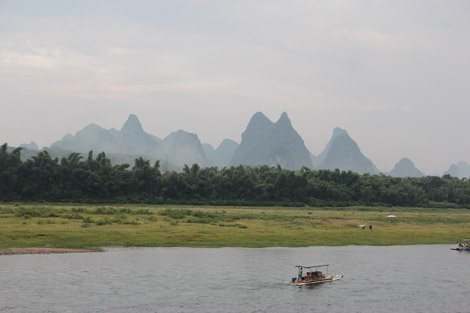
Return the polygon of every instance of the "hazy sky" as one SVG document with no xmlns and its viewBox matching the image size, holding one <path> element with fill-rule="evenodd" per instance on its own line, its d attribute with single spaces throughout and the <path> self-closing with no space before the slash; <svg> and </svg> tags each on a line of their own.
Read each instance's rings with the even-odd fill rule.
<svg viewBox="0 0 470 313">
<path fill-rule="evenodd" d="M 319 154 L 327 143 L 335 126 L 345 128 L 367 156 L 382 170 L 390 170 L 399 159 L 406 156 L 413 160 L 418 168 L 429 174 L 440 174 L 459 159 L 470 162 L 470 0 L 393 0 L 387 1 L 285 0 L 238 0 L 94 1 L 0 0 L 0 102 L 1 108 L 0 141 L 13 146 L 33 140 L 43 147 L 93 122 L 107 128 L 120 128 L 131 112 L 137 115 L 146 131 L 162 138 L 178 128 L 197 134 L 201 141 L 216 146 L 226 137 L 238 142 L 251 116 L 260 110 L 275 122 L 285 110 L 311 153 Z"/>
</svg>

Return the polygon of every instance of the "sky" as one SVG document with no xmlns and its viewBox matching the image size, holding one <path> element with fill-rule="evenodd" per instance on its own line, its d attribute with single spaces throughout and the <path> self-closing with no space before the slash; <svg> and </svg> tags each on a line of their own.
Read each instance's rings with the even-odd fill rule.
<svg viewBox="0 0 470 313">
<path fill-rule="evenodd" d="M 106 128 L 120 128 L 130 114 L 136 114 L 147 132 L 162 138 L 179 129 L 198 134 L 200 141 L 217 147 L 223 139 L 230 138 L 238 142 L 252 115 L 259 110 L 275 122 L 285 110 L 308 149 L 317 156 L 324 148 L 336 126 L 346 129 L 364 153 L 381 170 L 390 170 L 403 157 L 409 157 L 424 173 L 440 175 L 458 160 L 470 161 L 470 0 L 342 0 L 160 0 L 42 1 L 0 0 L 0 142 L 13 146 L 34 141 L 41 147 L 48 146 L 68 133 L 73 134 L 91 122 Z"/>
</svg>

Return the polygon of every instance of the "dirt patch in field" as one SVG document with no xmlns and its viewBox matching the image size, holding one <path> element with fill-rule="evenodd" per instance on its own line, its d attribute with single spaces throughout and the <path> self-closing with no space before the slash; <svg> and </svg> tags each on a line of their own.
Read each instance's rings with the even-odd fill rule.
<svg viewBox="0 0 470 313">
<path fill-rule="evenodd" d="M 50 248 L 9 248 L 7 249 L 0 249 L 0 255 L 8 255 L 31 254 L 47 254 L 70 253 L 78 253 L 93 252 L 97 252 L 101 250 L 85 249 L 72 249 Z"/>
</svg>

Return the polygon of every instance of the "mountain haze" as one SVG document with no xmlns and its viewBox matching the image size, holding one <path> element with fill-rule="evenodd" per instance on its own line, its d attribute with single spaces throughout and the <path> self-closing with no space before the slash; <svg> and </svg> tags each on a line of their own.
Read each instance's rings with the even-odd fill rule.
<svg viewBox="0 0 470 313">
<path fill-rule="evenodd" d="M 91 150 L 98 152 L 104 151 L 107 152 L 118 152 L 119 141 L 118 137 L 111 131 L 92 123 L 80 130 L 75 135 L 69 134 L 65 135 L 62 139 L 53 143 L 49 148 L 57 148 L 72 151 L 85 153 Z"/>
<path fill-rule="evenodd" d="M 240 144 L 230 139 L 224 139 L 216 149 L 211 144 L 201 144 L 197 134 L 193 134 L 182 130 L 175 131 L 162 139 L 145 131 L 136 115 L 130 114 L 120 129 L 105 129 L 97 124 L 91 123 L 74 134 L 67 134 L 61 139 L 55 142 L 49 147 L 43 147 L 54 157 L 62 157 L 76 151 L 85 155 L 92 150 L 95 155 L 104 151 L 113 162 L 133 164 L 133 160 L 138 157 L 142 157 L 152 161 L 160 160 L 162 164 L 166 164 L 167 169 L 182 169 L 184 164 L 191 165 L 196 163 L 203 167 L 208 166 L 224 167 L 241 165 L 252 166 L 259 166 L 263 165 L 274 166 L 279 165 L 286 169 L 298 170 L 304 166 L 309 168 L 350 170 L 361 174 L 365 173 L 378 174 L 378 170 L 372 161 L 363 155 L 357 143 L 351 138 L 346 130 L 338 127 L 334 129 L 331 138 L 321 153 L 317 156 L 310 153 L 306 148 L 303 140 L 294 128 L 286 112 L 282 113 L 278 121 L 273 122 L 261 112 L 257 112 L 251 118 L 242 136 Z M 398 177 L 419 177 L 425 175 L 417 169 L 411 160 L 403 157 L 388 174 Z M 470 164 L 461 161 L 451 166 L 445 173 L 459 178 L 470 177 Z M 35 142 L 28 144 L 21 144 L 24 149 L 22 157 L 30 157 L 34 152 L 39 150 Z"/>
<path fill-rule="evenodd" d="M 25 148 L 31 150 L 39 150 L 39 148 L 37 144 L 33 141 L 32 141 L 28 144 L 26 144 L 24 143 L 20 145 L 21 148 Z"/>
<path fill-rule="evenodd" d="M 208 161 L 211 166 L 215 166 L 214 159 L 215 155 L 215 151 L 214 147 L 210 144 L 206 143 L 203 143 L 202 146 L 204 152 Z"/>
<path fill-rule="evenodd" d="M 245 131 L 242 135 L 242 139 L 240 144 L 235 151 L 230 164 L 233 165 L 241 165 L 257 166 L 262 165 L 275 166 L 279 165 L 284 168 L 289 169 L 299 169 L 304 166 L 311 168 L 312 164 L 309 152 L 305 146 L 304 142 L 298 133 L 294 129 L 286 112 L 282 113 L 280 119 L 275 123 L 271 122 L 262 112 L 257 112 L 251 119 Z"/>
<path fill-rule="evenodd" d="M 214 161 L 216 165 L 220 167 L 224 167 L 229 166 L 234 153 L 238 147 L 238 143 L 233 140 L 229 139 L 224 139 L 215 151 L 215 156 Z"/>
<path fill-rule="evenodd" d="M 119 141 L 119 145 L 117 149 L 120 153 L 131 154 L 139 154 L 151 156 L 155 156 L 158 155 L 161 149 L 160 144 L 153 136 L 149 134 L 144 131 L 141 124 L 136 115 L 130 114 L 127 120 L 122 127 L 120 133 L 116 133 L 116 137 Z"/>
<path fill-rule="evenodd" d="M 335 128 L 334 128 L 332 136 L 330 140 L 327 144 L 325 148 L 315 159 L 315 168 L 316 168 L 325 161 L 326 158 L 329 152 L 334 141 L 338 136 L 343 134 L 347 134 L 347 130 L 337 127 Z"/>
<path fill-rule="evenodd" d="M 224 139 L 218 147 L 215 150 L 212 145 L 208 144 L 203 144 L 204 151 L 210 165 L 215 166 L 221 168 L 229 166 L 233 155 L 238 146 L 236 142 L 230 139 Z"/>
<path fill-rule="evenodd" d="M 208 162 L 202 145 L 197 135 L 181 130 L 172 133 L 163 139 L 161 143 L 164 150 L 160 154 L 164 159 L 176 164 L 181 165 L 187 164 L 189 166 L 196 163 L 202 166 L 207 166 Z"/>
<path fill-rule="evenodd" d="M 460 161 L 456 164 L 452 164 L 450 168 L 445 172 L 444 171 L 444 175 L 448 174 L 454 177 L 463 178 L 470 178 L 470 164 L 466 162 L 462 161 Z"/>
<path fill-rule="evenodd" d="M 113 129 L 107 130 L 98 125 L 92 123 L 80 130 L 74 135 L 68 134 L 58 141 L 53 143 L 49 148 L 55 148 L 84 153 L 92 150 L 97 153 L 103 151 L 107 153 L 115 153 L 135 155 L 142 155 L 155 156 L 159 154 L 160 148 L 160 144 L 156 138 L 144 131 L 140 122 L 135 114 L 130 114 L 127 120 L 122 127 L 120 131 Z"/>
<path fill-rule="evenodd" d="M 350 170 L 362 174 L 366 173 L 375 174 L 379 173 L 379 172 L 374 163 L 362 154 L 359 147 L 355 141 L 351 139 L 347 132 L 344 130 L 336 127 L 331 138 L 324 151 L 325 153 L 320 154 L 319 157 L 326 155 L 323 161 L 318 165 L 317 169 L 327 169 L 332 170 L 336 169 L 345 170 Z"/>
<path fill-rule="evenodd" d="M 196 134 L 191 134 L 182 130 L 172 133 L 162 140 L 155 136 L 145 132 L 141 124 L 136 115 L 130 114 L 127 120 L 120 130 L 113 129 L 107 130 L 96 124 L 90 124 L 77 132 L 75 135 L 69 134 L 65 135 L 62 139 L 53 143 L 47 150 L 56 151 L 59 155 L 69 151 L 74 152 L 87 153 L 92 150 L 97 154 L 103 151 L 113 160 L 123 160 L 127 162 L 133 158 L 141 156 L 150 160 L 160 160 L 166 164 L 172 164 L 172 168 L 178 167 L 181 168 L 185 164 L 191 165 L 197 163 L 205 167 L 208 163 L 200 142 Z"/>
<path fill-rule="evenodd" d="M 415 167 L 415 165 L 410 159 L 406 158 L 402 158 L 394 167 L 392 171 L 389 174 L 394 177 L 421 177 L 425 175 Z"/>
</svg>

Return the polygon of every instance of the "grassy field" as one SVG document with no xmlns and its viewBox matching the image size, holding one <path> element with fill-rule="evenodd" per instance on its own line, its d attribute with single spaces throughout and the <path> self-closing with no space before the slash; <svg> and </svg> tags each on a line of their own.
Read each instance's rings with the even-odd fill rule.
<svg viewBox="0 0 470 313">
<path fill-rule="evenodd" d="M 115 205 L 109 206 L 95 205 L 33 204 L 0 204 L 0 249 L 8 248 L 41 247 L 68 248 L 94 248 L 114 246 L 179 247 L 259 247 L 282 246 L 296 247 L 320 245 L 385 245 L 455 243 L 459 239 L 470 237 L 470 210 L 406 208 L 364 207 L 336 208 L 237 207 L 156 206 L 142 205 Z M 373 231 L 358 229 L 358 224 L 373 225 Z M 386 216 L 390 214 L 398 216 L 393 224 Z"/>
</svg>

